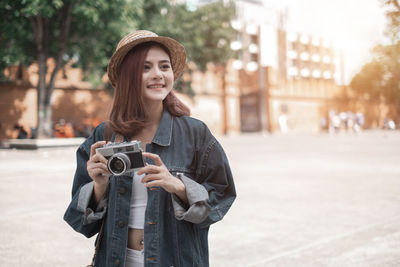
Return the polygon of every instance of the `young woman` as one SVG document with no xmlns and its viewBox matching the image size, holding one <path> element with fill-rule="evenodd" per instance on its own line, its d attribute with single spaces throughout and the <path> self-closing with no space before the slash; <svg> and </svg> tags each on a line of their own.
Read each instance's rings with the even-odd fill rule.
<svg viewBox="0 0 400 267">
<path fill-rule="evenodd" d="M 127 267 L 140 266 L 208 266 L 208 231 L 210 225 L 222 219 L 232 204 L 236 196 L 233 179 L 227 158 L 221 146 L 204 123 L 189 116 L 189 109 L 173 94 L 173 82 L 182 73 L 186 60 L 185 50 L 181 44 L 171 38 L 159 36 L 150 31 L 136 31 L 124 37 L 120 42 L 108 65 L 108 76 L 115 89 L 114 101 L 109 122 L 100 124 L 93 133 L 77 150 L 77 166 L 72 189 L 72 200 L 64 216 L 65 220 L 77 231 L 89 237 L 98 233 L 104 220 L 103 234 L 95 260 L 95 266 L 123 266 Z M 104 146 L 105 131 L 107 127 L 113 131 L 112 141 L 141 140 L 146 166 L 126 175 L 118 176 L 111 175 L 107 167 L 107 160 L 95 149 Z"/>
</svg>

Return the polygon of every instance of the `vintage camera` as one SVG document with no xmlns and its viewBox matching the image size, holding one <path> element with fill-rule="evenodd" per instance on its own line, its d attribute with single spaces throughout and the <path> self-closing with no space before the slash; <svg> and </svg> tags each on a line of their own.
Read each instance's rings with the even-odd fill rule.
<svg viewBox="0 0 400 267">
<path fill-rule="evenodd" d="M 107 144 L 102 147 L 96 149 L 96 151 L 102 154 L 107 160 L 107 166 L 110 172 L 115 175 L 119 176 L 131 171 L 137 168 L 140 168 L 145 166 L 144 160 L 142 155 L 141 142 L 136 140 L 134 141 L 118 143 L 111 143 Z"/>
</svg>

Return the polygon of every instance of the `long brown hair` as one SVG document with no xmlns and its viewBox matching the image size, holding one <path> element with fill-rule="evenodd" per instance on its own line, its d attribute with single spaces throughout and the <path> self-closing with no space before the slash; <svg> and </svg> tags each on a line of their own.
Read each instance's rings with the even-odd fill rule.
<svg viewBox="0 0 400 267">
<path fill-rule="evenodd" d="M 145 61 L 147 54 L 151 47 L 156 46 L 160 47 L 170 56 L 169 51 L 161 44 L 154 42 L 146 42 L 135 47 L 128 52 L 120 66 L 120 71 L 116 89 L 114 93 L 113 105 L 110 115 L 110 124 L 113 131 L 128 137 L 135 135 L 147 125 L 149 117 L 147 108 L 145 105 L 142 89 L 142 75 Z M 190 115 L 190 110 L 185 104 L 178 99 L 172 90 L 163 101 L 164 107 L 174 116 L 179 117 L 185 115 Z"/>
</svg>

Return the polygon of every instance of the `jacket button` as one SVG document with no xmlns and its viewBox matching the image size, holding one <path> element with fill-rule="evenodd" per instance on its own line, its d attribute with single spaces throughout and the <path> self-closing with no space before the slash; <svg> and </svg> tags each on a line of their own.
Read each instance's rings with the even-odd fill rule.
<svg viewBox="0 0 400 267">
<path fill-rule="evenodd" d="M 126 190 L 125 187 L 120 187 L 119 191 L 121 195 L 125 194 Z"/>
<path fill-rule="evenodd" d="M 120 221 L 119 224 L 119 225 L 122 229 L 125 225 L 124 221 Z"/>
<path fill-rule="evenodd" d="M 117 258 L 114 262 L 115 267 L 116 266 L 119 266 L 120 264 L 120 260 L 118 259 Z"/>
</svg>

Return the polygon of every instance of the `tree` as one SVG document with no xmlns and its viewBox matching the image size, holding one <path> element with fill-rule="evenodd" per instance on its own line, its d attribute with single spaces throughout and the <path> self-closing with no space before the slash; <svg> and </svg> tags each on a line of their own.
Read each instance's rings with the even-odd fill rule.
<svg viewBox="0 0 400 267">
<path fill-rule="evenodd" d="M 77 65 L 90 73 L 100 69 L 105 69 L 109 57 L 112 53 L 122 33 L 129 27 L 133 26 L 142 1 L 120 0 L 115 0 L 111 2 L 106 0 L 17 0 L 15 1 L 1 1 L 0 6 L 0 14 L 2 18 L 0 25 L 1 34 L 0 39 L 0 69 L 12 64 L 30 64 L 34 61 L 38 62 L 39 74 L 39 80 L 37 85 L 38 97 L 38 118 L 37 133 L 39 138 L 51 136 L 52 129 L 51 116 L 51 98 L 54 88 L 55 78 L 58 72 L 66 62 L 73 58 L 77 61 Z M 49 58 L 54 58 L 55 67 L 50 70 L 47 64 Z M 46 78 L 49 73 L 50 77 Z"/>
<path fill-rule="evenodd" d="M 400 40 L 400 4 L 399 0 L 380 0 L 383 5 L 386 9 L 386 15 L 388 20 L 388 24 L 387 35 L 392 38 L 393 43 L 394 43 Z"/>
<path fill-rule="evenodd" d="M 379 44 L 373 51 L 378 55 L 378 59 L 382 62 L 384 68 L 383 87 L 385 97 L 388 104 L 394 106 L 400 124 L 400 4 L 399 0 L 381 0 L 384 6 L 387 9 L 386 14 L 388 21 L 387 37 L 388 35 L 391 40 L 391 44 L 384 46 Z"/>
<path fill-rule="evenodd" d="M 354 76 L 350 84 L 350 85 L 353 90 L 357 95 L 369 100 L 373 101 L 378 100 L 382 97 L 384 92 L 382 91 L 384 72 L 384 68 L 383 63 L 377 60 L 373 60 L 363 66 L 360 72 Z"/>
<path fill-rule="evenodd" d="M 374 124 L 379 125 L 382 112 L 379 107 L 384 96 L 384 93 L 382 89 L 383 83 L 382 83 L 384 75 L 384 67 L 382 63 L 377 60 L 373 60 L 363 66 L 361 71 L 353 77 L 350 86 L 357 97 L 357 101 L 356 102 L 360 101 L 367 104 L 368 108 L 364 111 L 366 116 L 366 125 L 367 127 Z"/>
<path fill-rule="evenodd" d="M 388 21 L 388 27 L 386 33 L 390 40 L 390 44 L 386 45 L 378 45 L 373 50 L 373 57 L 372 61 L 364 65 L 360 72 L 354 76 L 350 84 L 350 86 L 356 95 L 365 99 L 366 97 L 370 101 L 374 100 L 379 101 L 383 100 L 385 104 L 394 111 L 395 119 L 400 120 L 400 30 L 400 5 L 398 0 L 380 0 L 386 9 L 386 14 Z"/>
</svg>

